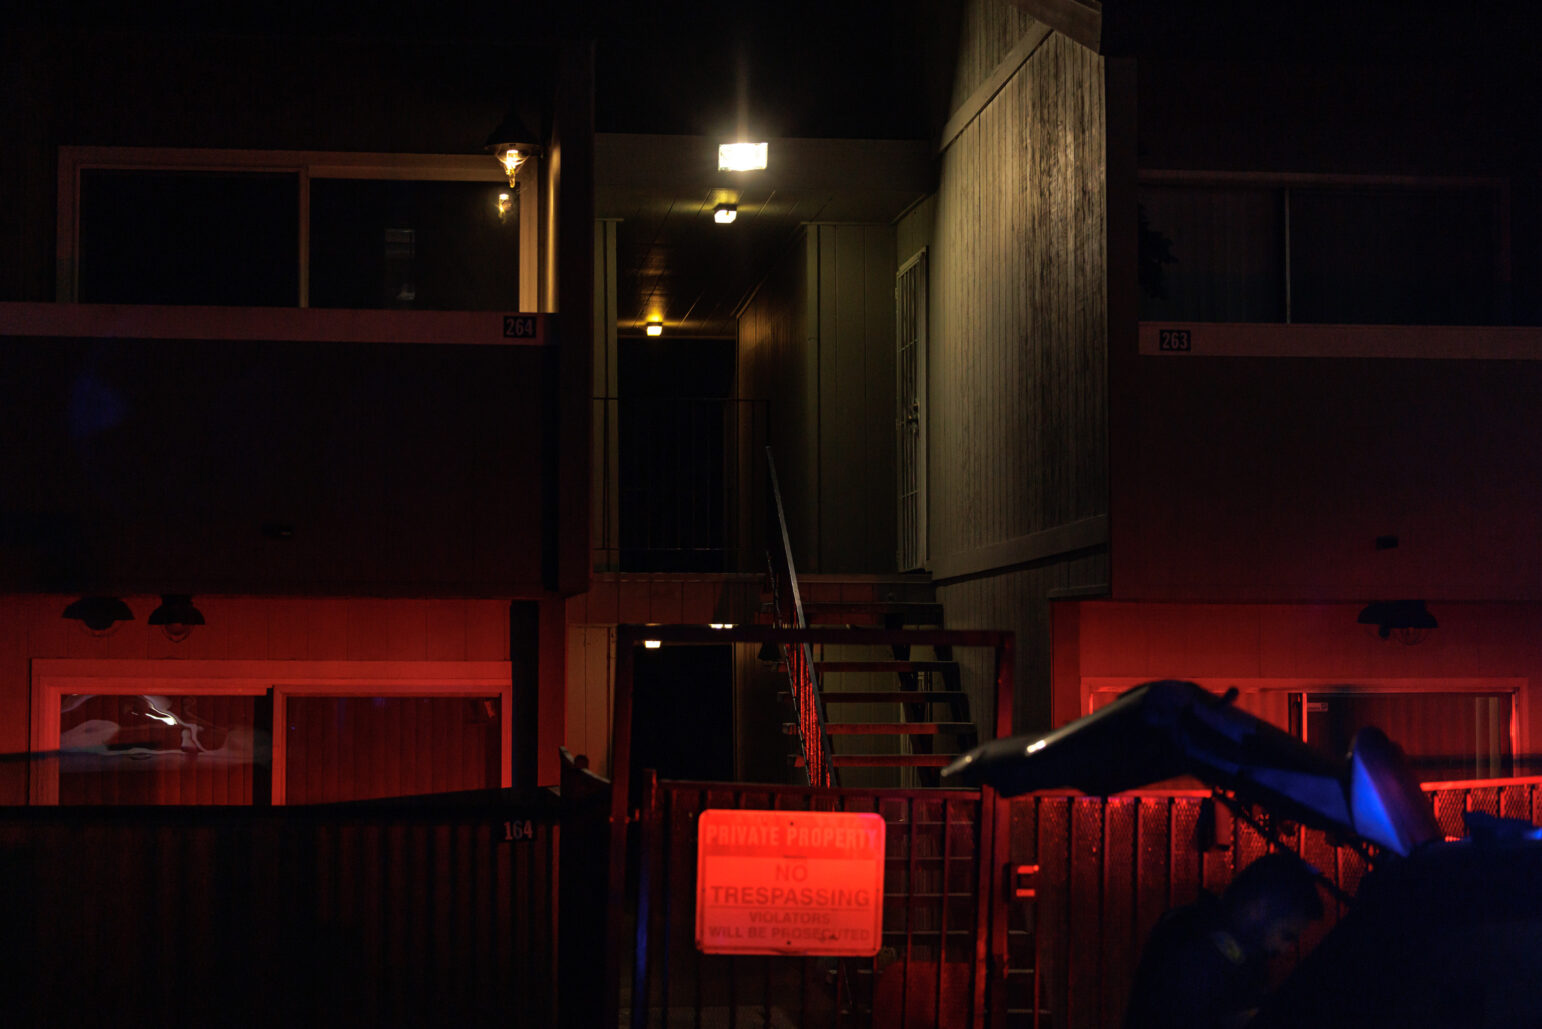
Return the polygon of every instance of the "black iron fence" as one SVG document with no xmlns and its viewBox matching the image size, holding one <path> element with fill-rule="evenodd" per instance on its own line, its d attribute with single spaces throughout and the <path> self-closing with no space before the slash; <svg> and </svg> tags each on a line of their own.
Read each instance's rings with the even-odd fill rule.
<svg viewBox="0 0 1542 1029">
<path fill-rule="evenodd" d="M 186 1026 L 369 1025 L 374 1026 L 595 1024 L 559 997 L 558 842 L 564 822 L 579 836 L 597 817 L 603 853 L 606 800 L 566 807 L 553 795 L 492 791 L 356 805 L 272 809 L 185 807 L 13 808 L 0 810 L 0 890 L 4 893 L 5 981 L 0 982 L 9 1024 L 61 1026 L 109 1024 Z M 589 896 L 600 896 L 604 861 L 587 884 Z M 564 913 L 564 922 L 586 920 L 581 909 Z M 570 983 L 576 970 L 561 968 Z"/>
</svg>

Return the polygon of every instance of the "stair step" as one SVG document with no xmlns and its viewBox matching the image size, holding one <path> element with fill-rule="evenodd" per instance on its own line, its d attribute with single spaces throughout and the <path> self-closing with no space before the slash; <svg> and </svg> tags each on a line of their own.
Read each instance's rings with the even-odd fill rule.
<svg viewBox="0 0 1542 1029">
<path fill-rule="evenodd" d="M 820 695 L 826 705 L 833 703 L 897 703 L 912 704 L 935 703 L 955 703 L 968 700 L 968 695 L 960 691 L 900 691 L 896 690 L 874 691 L 834 691 L 821 689 Z M 787 691 L 782 691 L 778 693 L 778 699 L 791 701 L 791 694 Z"/>
<path fill-rule="evenodd" d="M 942 768 L 953 762 L 960 754 L 934 754 L 926 755 L 910 754 L 874 755 L 832 755 L 830 761 L 834 767 L 895 767 Z M 796 755 L 791 758 L 793 766 L 801 768 L 805 765 L 802 755 Z"/>
<path fill-rule="evenodd" d="M 893 673 L 946 672 L 956 669 L 959 665 L 954 661 L 926 660 L 877 660 L 873 661 L 814 661 L 815 672 L 848 673 Z M 785 662 L 778 662 L 777 670 L 785 670 Z"/>
<path fill-rule="evenodd" d="M 872 723 L 835 723 L 827 722 L 824 727 L 827 734 L 832 736 L 843 735 L 936 735 L 946 733 L 952 734 L 977 731 L 972 722 L 894 722 Z M 798 731 L 795 723 L 783 723 L 784 734 L 793 735 Z"/>
<path fill-rule="evenodd" d="M 816 601 L 803 604 L 805 619 L 811 625 L 867 625 L 884 626 L 887 616 L 899 617 L 903 626 L 941 626 L 943 616 L 943 605 L 935 602 L 900 602 L 866 601 L 852 602 Z"/>
</svg>

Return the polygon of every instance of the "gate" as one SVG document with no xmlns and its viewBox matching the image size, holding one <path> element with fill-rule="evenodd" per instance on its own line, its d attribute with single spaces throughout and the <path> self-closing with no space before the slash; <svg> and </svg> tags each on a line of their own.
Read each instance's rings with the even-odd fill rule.
<svg viewBox="0 0 1542 1029">
<path fill-rule="evenodd" d="M 994 824 L 978 790 L 862 790 L 682 782 L 649 782 L 644 798 L 635 926 L 635 958 L 630 989 L 623 994 L 623 1024 L 634 1026 L 907 1027 L 964 1027 L 985 1025 L 990 1007 L 1002 1005 L 1004 954 L 993 950 Z M 726 956 L 697 953 L 694 938 L 697 815 L 709 808 L 878 813 L 886 827 L 881 948 L 875 957 Z"/>
</svg>

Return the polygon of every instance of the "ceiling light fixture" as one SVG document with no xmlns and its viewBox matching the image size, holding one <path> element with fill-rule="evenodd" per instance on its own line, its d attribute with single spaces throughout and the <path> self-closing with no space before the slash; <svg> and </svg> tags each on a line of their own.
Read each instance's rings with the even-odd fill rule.
<svg viewBox="0 0 1542 1029">
<path fill-rule="evenodd" d="M 728 144 L 721 144 L 719 148 L 719 171 L 743 171 L 764 170 L 767 166 L 768 144 L 764 142 L 740 142 Z"/>
<path fill-rule="evenodd" d="M 1423 641 L 1430 630 L 1438 627 L 1438 621 L 1428 612 L 1424 600 L 1411 599 L 1371 603 L 1362 609 L 1357 618 L 1358 623 L 1374 627 L 1375 634 L 1382 640 L 1394 640 L 1405 645 L 1414 645 Z"/>
<path fill-rule="evenodd" d="M 719 224 L 729 224 L 735 222 L 737 215 L 737 205 L 730 203 L 718 203 L 714 209 L 714 221 Z"/>
<path fill-rule="evenodd" d="M 657 337 L 662 335 L 663 331 L 663 324 L 661 320 L 649 320 L 646 324 L 645 329 L 646 335 L 650 337 Z"/>
<path fill-rule="evenodd" d="M 67 606 L 63 613 L 63 618 L 80 621 L 83 628 L 90 635 L 100 637 L 110 635 L 116 628 L 118 622 L 131 620 L 135 617 L 124 601 L 116 597 L 90 596 L 80 598 Z"/>
<path fill-rule="evenodd" d="M 205 624 L 204 615 L 193 605 L 191 595 L 168 594 L 162 596 L 162 603 L 150 615 L 147 620 L 148 624 L 159 626 L 168 640 L 177 643 L 186 640 L 191 633 L 193 627 Z"/>
</svg>

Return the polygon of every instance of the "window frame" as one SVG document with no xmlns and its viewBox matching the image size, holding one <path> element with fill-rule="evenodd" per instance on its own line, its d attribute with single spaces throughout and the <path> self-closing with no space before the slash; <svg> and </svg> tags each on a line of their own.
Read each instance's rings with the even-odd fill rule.
<svg viewBox="0 0 1542 1029">
<path fill-rule="evenodd" d="M 89 170 L 295 173 L 298 184 L 298 305 L 302 309 L 309 307 L 310 258 L 310 184 L 313 179 L 361 179 L 406 181 L 507 182 L 497 165 L 485 155 L 356 153 L 319 151 L 88 146 L 59 147 L 56 240 L 56 300 L 62 303 L 78 303 L 78 264 L 82 173 Z M 521 177 L 535 174 L 534 168 L 521 170 Z M 522 223 L 521 246 L 525 246 L 527 233 Z M 527 194 L 534 192 L 525 184 Z"/>
<path fill-rule="evenodd" d="M 1240 694 L 1269 694 L 1278 698 L 1287 711 L 1291 695 L 1352 691 L 1367 694 L 1408 693 L 1451 694 L 1508 694 L 1511 698 L 1510 723 L 1510 743 L 1515 767 L 1521 767 L 1530 753 L 1530 679 L 1523 677 L 1429 677 L 1407 678 L 1377 677 L 1364 678 L 1348 675 L 1335 678 L 1194 677 L 1190 680 L 1217 694 L 1224 694 L 1230 687 L 1236 687 Z M 1124 691 L 1152 680 L 1154 676 L 1082 677 L 1083 715 L 1096 711 Z M 1290 726 L 1271 723 L 1289 733 Z M 1518 774 L 1509 778 L 1525 777 Z"/>
<path fill-rule="evenodd" d="M 1433 175 L 1236 171 L 1143 168 L 1137 172 L 1137 191 L 1146 186 L 1248 188 L 1280 191 L 1284 205 L 1282 226 L 1284 322 L 1259 324 L 1312 325 L 1329 323 L 1301 323 L 1292 320 L 1291 240 L 1289 196 L 1292 189 L 1419 191 L 1450 189 L 1491 191 L 1495 197 L 1494 254 L 1494 273 L 1499 287 L 1508 290 L 1512 281 L 1511 184 L 1509 177 L 1489 175 Z M 1510 308 L 1512 297 L 1507 294 L 1499 299 L 1506 310 Z"/>
<path fill-rule="evenodd" d="M 34 805 L 57 805 L 59 793 L 60 701 L 67 694 L 132 695 L 263 696 L 273 690 L 273 727 L 285 725 L 285 704 L 290 696 L 351 697 L 458 697 L 497 698 L 500 703 L 500 786 L 512 787 L 512 662 L 502 661 L 427 662 L 386 661 L 34 659 L 31 665 L 31 750 L 34 755 L 29 783 L 29 802 Z M 271 759 L 271 804 L 285 804 L 287 763 L 285 732 L 273 731 Z"/>
</svg>

